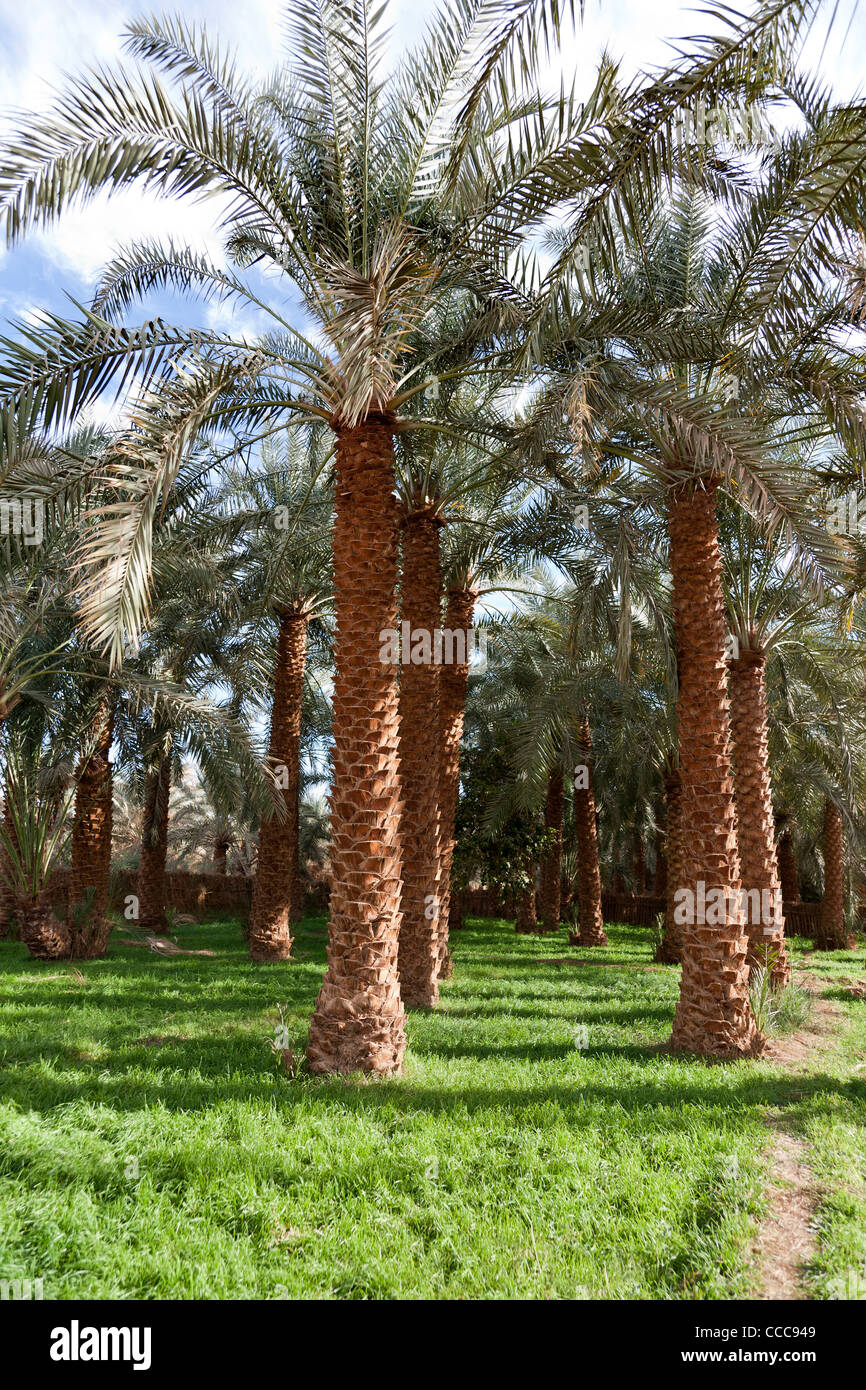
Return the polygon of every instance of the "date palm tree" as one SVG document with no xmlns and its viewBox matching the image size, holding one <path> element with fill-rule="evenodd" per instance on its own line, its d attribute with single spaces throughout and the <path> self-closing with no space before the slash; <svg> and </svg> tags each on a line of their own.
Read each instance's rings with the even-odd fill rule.
<svg viewBox="0 0 866 1390">
<path fill-rule="evenodd" d="M 333 498 L 326 474 L 327 454 L 311 440 L 292 435 L 282 443 L 264 441 L 260 467 L 245 476 L 230 474 L 213 504 L 218 525 L 221 513 L 231 514 L 233 530 L 237 528 L 236 550 L 238 595 L 243 623 L 243 642 L 255 644 L 263 627 L 276 628 L 267 763 L 275 777 L 282 807 L 261 821 L 249 933 L 250 954 L 257 961 L 288 959 L 292 946 L 291 921 L 299 912 L 299 800 L 301 780 L 301 737 L 309 628 L 319 650 L 322 646 L 321 620 L 329 614 L 332 601 L 330 538 Z"/>
<path fill-rule="evenodd" d="M 850 614 L 845 603 L 806 604 L 794 631 L 781 632 L 779 641 L 769 647 L 767 662 L 767 737 L 775 798 L 784 809 L 778 816 L 780 869 L 784 836 L 791 836 L 796 825 L 804 877 L 813 894 L 824 883 L 824 903 L 815 935 L 816 948 L 842 949 L 852 944 L 845 907 L 848 891 L 844 846 L 847 838 L 852 870 L 862 862 L 863 742 L 863 691 L 866 684 L 862 624 L 857 607 Z"/>
<path fill-rule="evenodd" d="M 173 195 L 226 195 L 226 248 L 236 267 L 269 262 L 289 277 L 316 332 L 306 337 L 234 276 L 175 244 L 137 246 L 114 261 L 84 322 L 27 327 L 1 383 L 4 409 L 20 426 L 53 425 L 119 375 L 162 373 L 160 396 L 137 407 L 135 436 L 116 475 L 118 501 L 104 512 L 89 553 L 98 572 L 84 597 L 87 630 L 119 656 L 122 631 L 139 627 L 150 563 L 150 522 L 191 437 L 202 424 L 267 429 L 299 411 L 327 420 L 335 433 L 337 486 L 333 550 L 337 616 L 333 785 L 334 883 L 329 968 L 313 1019 L 307 1060 L 314 1071 L 399 1071 L 405 1036 L 395 967 L 400 914 L 397 673 L 378 659 L 378 633 L 394 624 L 398 523 L 393 497 L 393 440 L 404 404 L 450 364 L 448 343 L 409 358 L 405 346 L 435 304 L 454 294 L 475 297 L 477 342 L 512 321 L 520 300 L 506 277 L 521 229 L 539 226 L 556 203 L 571 203 L 576 178 L 590 206 L 634 223 L 643 209 L 646 178 L 671 167 L 671 130 L 678 110 L 689 100 L 766 87 L 769 75 L 786 60 L 807 0 L 776 0 L 696 50 L 686 82 L 687 58 L 623 95 L 606 63 L 588 101 L 542 101 L 530 88 L 541 50 L 558 31 L 562 7 L 543 0 L 489 6 L 478 0 L 457 0 L 437 14 L 423 43 L 385 76 L 383 17 L 363 0 L 303 0 L 292 8 L 287 67 L 263 89 L 243 81 L 209 38 L 177 21 L 141 21 L 128 31 L 128 51 L 152 69 L 144 82 L 124 68 L 101 70 L 70 83 L 51 116 L 33 118 L 7 146 L 0 183 L 10 236 L 54 218 L 70 200 L 140 181 Z M 192 335 L 157 322 L 129 331 L 113 324 L 135 297 L 163 285 L 243 300 L 272 317 L 273 330 L 256 348 L 214 333 Z M 163 84 L 160 68 L 181 90 Z"/>
<path fill-rule="evenodd" d="M 218 706 L 211 694 L 215 687 L 230 685 L 239 659 L 237 633 L 242 611 L 242 589 L 237 576 L 236 519 L 223 517 L 215 527 L 207 511 L 215 491 L 210 455 L 191 453 L 184 461 L 155 529 L 152 575 L 152 597 L 147 628 L 123 665 L 106 672 L 124 700 L 118 716 L 122 763 L 134 771 L 142 801 L 138 895 L 139 927 L 159 934 L 166 930 L 168 829 L 172 783 L 180 779 L 184 754 L 196 761 L 215 801 L 226 810 L 237 802 L 242 781 L 246 799 L 265 815 L 278 806 L 273 779 L 254 757 L 248 736 L 229 706 Z M 249 653 L 242 654 L 246 679 L 256 684 L 261 676 Z"/>
<path fill-rule="evenodd" d="M 311 1025 L 307 1060 L 314 1071 L 399 1071 L 405 1037 L 397 975 L 400 881 L 397 678 L 395 664 L 381 661 L 379 633 L 395 624 L 399 521 L 394 499 L 394 435 L 403 405 L 449 362 L 449 343 L 428 343 L 426 353 L 407 356 L 407 345 L 433 307 L 456 295 L 473 296 L 482 310 L 501 281 L 513 241 L 501 203 L 478 175 L 473 153 L 489 132 L 503 131 L 516 112 L 487 95 L 472 117 L 462 110 L 467 70 L 491 33 L 490 17 L 473 2 L 437 16 L 419 47 L 386 76 L 383 17 L 365 3 L 309 2 L 293 8 L 285 67 L 262 88 L 241 81 L 208 38 L 176 21 L 138 23 L 128 31 L 131 55 L 183 82 L 175 94 L 154 74 L 143 87 L 125 68 L 86 77 L 72 87 L 66 113 L 35 123 L 7 164 L 3 198 L 18 231 L 30 220 L 24 204 L 54 217 L 69 198 L 142 180 L 177 194 L 223 191 L 232 203 L 225 224 L 227 254 L 237 266 L 268 262 L 283 272 L 316 329 L 306 337 L 236 278 L 174 244 L 134 246 L 109 267 L 82 335 L 96 351 L 103 383 L 120 355 L 130 369 L 148 340 L 147 364 L 184 356 L 187 375 L 139 409 L 114 508 L 104 511 L 92 557 L 111 568 L 113 585 L 96 579 L 83 603 L 88 632 L 118 652 L 118 625 L 135 628 L 150 560 L 149 520 L 197 426 L 273 429 L 301 414 L 327 421 L 334 434 L 336 490 L 333 560 L 337 618 L 332 807 L 332 916 L 329 967 Z M 137 296 L 161 285 L 241 300 L 271 315 L 272 330 L 256 348 L 221 337 L 153 327 L 129 336 L 109 325 Z M 37 174 L 31 205 L 32 153 L 43 140 L 43 153 L 66 186 L 57 198 Z M 96 141 L 96 159 L 77 157 Z M 119 164 L 108 151 L 125 150 Z"/>
<path fill-rule="evenodd" d="M 729 675 L 733 752 L 738 819 L 738 839 L 744 895 L 754 894 L 758 901 L 750 901 L 747 921 L 751 964 L 761 964 L 769 950 L 773 957 L 772 981 L 776 987 L 785 987 L 791 975 L 785 946 L 784 919 L 779 907 L 782 897 L 771 780 L 767 686 L 767 662 L 775 652 L 782 664 L 774 674 L 777 679 L 797 656 L 809 663 L 809 629 L 815 626 L 815 607 L 799 580 L 794 554 L 786 544 L 767 544 L 741 514 L 725 528 L 726 592 L 732 642 Z M 768 918 L 764 904 L 773 904 Z"/>
<path fill-rule="evenodd" d="M 712 906 L 705 924 L 694 911 L 682 924 L 683 974 L 672 1043 L 678 1048 L 722 1056 L 746 1055 L 759 1045 L 748 999 L 748 943 L 739 905 L 741 881 L 732 767 L 726 660 L 727 634 L 716 506 L 720 489 L 740 502 L 769 529 L 804 536 L 812 554 L 831 553 L 814 501 L 815 481 L 805 468 L 791 470 L 790 441 L 833 433 L 855 452 L 862 444 L 849 442 L 858 386 L 858 352 L 838 347 L 833 335 L 846 318 L 844 304 L 814 284 L 803 286 L 801 269 L 787 262 L 787 275 L 798 287 L 779 319 L 764 290 L 770 244 L 781 229 L 809 223 L 804 202 L 783 203 L 778 188 L 761 186 L 728 214 L 693 188 L 661 201 L 640 242 L 621 250 L 618 275 L 608 274 L 602 256 L 596 277 L 567 314 L 559 303 L 557 351 L 533 408 L 543 452 L 564 409 L 580 461 L 644 476 L 647 496 L 667 518 L 678 672 L 677 712 L 683 886 L 697 905 L 702 885 Z M 621 322 L 619 343 L 593 346 L 593 314 Z M 655 325 L 642 317 L 649 303 L 656 314 Z"/>
<path fill-rule="evenodd" d="M 74 789 L 45 748 L 31 743 L 17 731 L 6 737 L 3 751 L 5 783 L 5 815 L 0 827 L 0 840 L 3 850 L 2 873 L 13 902 L 20 938 L 32 957 L 43 960 L 54 960 L 70 955 L 71 933 L 68 922 L 56 916 L 45 895 L 50 874 L 68 838 L 69 818 Z"/>
<path fill-rule="evenodd" d="M 482 634 L 502 603 L 517 601 L 533 589 L 530 571 L 541 558 L 554 558 L 558 539 L 552 532 L 528 526 L 524 510 L 534 489 L 534 483 L 508 462 L 506 433 L 506 455 L 491 467 L 490 457 L 474 442 L 458 441 L 445 480 L 450 493 L 447 526 L 443 534 L 441 561 L 443 580 L 444 631 L 467 636 L 465 645 L 454 648 L 457 659 L 444 663 L 440 671 L 439 710 L 439 976 L 451 974 L 449 935 L 452 926 L 460 927 L 459 903 L 451 897 L 451 877 L 460 786 L 461 748 L 471 667 L 469 637 L 475 630 L 477 614 L 484 615 L 477 628 Z M 534 920 L 527 893 L 525 904 L 528 920 Z"/>
<path fill-rule="evenodd" d="M 455 547 L 441 540 L 456 527 L 465 534 L 474 521 L 484 528 L 483 512 L 495 495 L 500 508 L 514 503 L 522 488 L 503 455 L 510 428 L 488 384 L 457 377 L 436 383 L 430 392 L 443 414 L 475 419 L 475 438 L 407 429 L 397 442 L 396 478 L 401 517 L 400 640 L 400 746 L 402 871 L 401 922 L 398 962 L 402 1000 L 407 1008 L 435 1006 L 440 975 L 450 973 L 448 942 L 449 883 L 460 732 L 472 644 L 472 620 L 475 598 L 466 602 L 467 587 L 450 586 L 446 595 L 446 573 Z M 419 397 L 412 412 L 422 413 L 429 402 Z M 496 532 L 481 544 L 490 550 Z"/>
<path fill-rule="evenodd" d="M 16 553 L 13 538 L 0 551 L 0 736 L 22 707 L 34 700 L 44 712 L 44 688 L 52 683 L 63 670 L 70 651 L 72 625 L 66 612 L 58 614 L 58 599 L 62 592 L 53 567 Z M 0 937 L 8 935 L 15 899 L 5 841 L 0 846 Z M 4 822 L 7 836 L 13 843 L 16 834 L 9 796 L 4 792 Z"/>
<path fill-rule="evenodd" d="M 849 945 L 845 910 L 846 888 L 843 817 L 836 800 L 827 796 L 824 811 L 823 848 L 824 854 L 824 892 L 819 929 L 816 935 L 816 948 L 828 950 L 844 949 Z"/>
<path fill-rule="evenodd" d="M 106 953 L 110 931 L 108 914 L 113 822 L 113 778 L 110 758 L 114 735 L 114 690 L 102 688 L 92 722 L 92 747 L 86 749 L 76 773 L 76 787 L 70 847 L 69 917 L 71 928 L 71 954 L 73 958 L 97 958 Z"/>
</svg>

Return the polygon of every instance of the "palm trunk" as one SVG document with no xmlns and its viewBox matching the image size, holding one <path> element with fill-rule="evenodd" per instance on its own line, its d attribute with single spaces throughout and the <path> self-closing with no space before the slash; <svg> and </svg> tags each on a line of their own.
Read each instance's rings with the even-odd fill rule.
<svg viewBox="0 0 866 1390">
<path fill-rule="evenodd" d="M 846 949 L 849 945 L 845 923 L 845 885 L 844 840 L 842 815 L 836 803 L 828 797 L 825 802 L 824 831 L 824 895 L 818 932 L 815 941 L 815 948 L 821 950 L 833 950 Z"/>
<path fill-rule="evenodd" d="M 335 520 L 333 550 L 337 624 L 333 710 L 332 834 L 329 963 L 310 1024 L 307 1063 L 313 1073 L 362 1071 L 389 1074 L 401 1071 L 405 1044 L 405 1021 L 397 970 L 401 884 L 398 686 L 396 663 L 382 660 L 383 633 L 395 630 L 398 529 L 394 484 L 393 426 L 390 419 L 372 414 L 360 426 L 337 430 Z"/>
<path fill-rule="evenodd" d="M 672 1047 L 704 1055 L 727 1058 L 755 1052 L 759 1040 L 748 996 L 748 943 L 741 906 L 736 811 L 732 779 L 726 667 L 726 624 L 715 504 L 716 480 L 706 480 L 703 486 L 688 484 L 673 491 L 670 514 L 670 548 L 679 671 L 677 714 L 682 805 L 681 834 L 682 886 L 693 896 L 683 904 L 681 990 L 673 1028 Z"/>
<path fill-rule="evenodd" d="M 0 846 L 0 940 L 10 935 L 12 923 L 16 909 L 16 893 L 11 880 L 11 865 L 5 841 Z M 15 846 L 18 844 L 14 821 L 9 809 L 8 794 L 4 799 L 3 815 L 6 834 Z"/>
<path fill-rule="evenodd" d="M 536 910 L 536 898 L 534 876 L 534 865 L 529 869 L 529 886 L 519 892 L 517 898 L 517 909 L 515 925 L 515 931 L 520 934 L 534 934 L 538 932 L 538 924 Z"/>
<path fill-rule="evenodd" d="M 297 795 L 294 799 L 293 806 L 294 837 L 295 851 L 290 862 L 291 884 L 291 894 L 290 921 L 294 923 L 302 921 L 304 913 L 304 894 L 300 860 L 300 787 Z"/>
<path fill-rule="evenodd" d="M 776 816 L 777 844 L 777 858 L 782 895 L 784 903 L 796 904 L 800 902 L 799 876 L 790 817 L 787 813 L 781 812 Z"/>
<path fill-rule="evenodd" d="M 604 930 L 601 877 L 599 862 L 589 717 L 584 716 L 581 721 L 579 741 L 584 761 L 583 766 L 577 769 L 574 791 L 574 814 L 577 849 L 577 872 L 579 919 L 579 944 L 590 947 L 606 945 L 608 939 Z"/>
<path fill-rule="evenodd" d="M 217 840 L 214 845 L 214 849 L 212 859 L 214 873 L 221 876 L 227 876 L 227 858 L 230 845 L 227 840 Z"/>
<path fill-rule="evenodd" d="M 653 894 L 657 897 L 665 898 L 667 890 L 667 874 L 666 837 L 663 829 L 666 818 L 666 806 L 664 796 L 657 808 L 657 823 L 659 827 L 656 834 L 655 847 L 656 864 L 653 879 Z"/>
<path fill-rule="evenodd" d="M 250 957 L 258 963 L 289 959 L 292 945 L 290 922 L 293 875 L 298 863 L 297 810 L 299 789 L 301 716 L 307 633 L 307 615 L 283 607 L 279 612 L 279 624 L 268 758 L 282 791 L 284 816 L 281 821 L 276 814 L 263 820 L 260 827 L 257 869 L 250 915 L 249 936 Z"/>
<path fill-rule="evenodd" d="M 19 924 L 20 938 L 31 957 L 46 961 L 52 961 L 69 957 L 71 944 L 70 926 L 56 917 L 51 907 L 43 903 L 40 898 L 29 900 L 22 897 L 17 901 L 16 912 Z"/>
<path fill-rule="evenodd" d="M 549 777 L 544 818 L 546 831 L 552 832 L 553 840 L 541 863 L 541 907 L 543 931 L 556 931 L 560 928 L 563 827 L 563 774 L 561 768 L 556 768 Z"/>
<path fill-rule="evenodd" d="M 401 832 L 403 881 L 398 962 L 402 1000 L 406 1008 L 430 1008 L 438 1002 L 440 885 L 439 880 L 439 791 L 440 769 L 439 686 L 441 666 L 434 648 L 434 634 L 440 630 L 442 585 L 439 552 L 440 521 L 428 512 L 409 514 L 403 530 L 402 621 L 410 627 L 410 659 L 414 653 L 414 634 L 426 634 L 427 650 L 417 653 L 427 659 L 402 665 L 400 692 L 400 772 L 403 801 Z"/>
<path fill-rule="evenodd" d="M 472 626 L 477 593 L 468 587 L 453 587 L 448 590 L 445 624 L 446 631 L 466 633 L 465 661 L 444 664 L 440 670 L 439 708 L 441 737 L 440 756 L 439 829 L 439 857 L 440 873 L 439 896 L 439 939 L 438 946 L 440 979 L 451 974 L 451 960 L 449 948 L 449 931 L 462 926 L 458 900 L 451 895 L 451 873 L 454 845 L 454 834 L 459 796 L 460 752 L 463 729 L 468 675 L 469 636 Z"/>
<path fill-rule="evenodd" d="M 632 867 L 635 886 L 635 895 L 640 896 L 646 893 L 646 855 L 643 834 L 639 829 L 634 829 L 633 836 Z"/>
<path fill-rule="evenodd" d="M 163 935 L 167 928 L 166 906 L 167 902 L 167 888 L 166 869 L 171 767 L 172 757 L 170 751 L 160 757 L 156 768 L 146 777 L 142 841 L 138 885 L 139 907 L 139 926 L 147 931 Z"/>
<path fill-rule="evenodd" d="M 448 911 L 446 926 L 446 933 L 450 937 L 450 932 L 464 929 L 465 923 L 465 915 L 462 897 L 459 891 L 456 893 L 452 893 L 449 886 Z M 453 961 L 450 949 L 446 946 L 444 957 L 440 964 L 440 979 L 450 977 L 453 972 Z"/>
<path fill-rule="evenodd" d="M 655 956 L 656 961 L 668 964 L 680 964 L 682 957 L 682 945 L 680 928 L 675 915 L 677 890 L 682 887 L 681 810 L 681 794 L 679 772 L 675 768 L 667 771 L 664 776 L 666 811 L 666 832 L 665 855 L 666 872 L 665 887 L 665 919 L 662 939 Z"/>
<path fill-rule="evenodd" d="M 666 851 L 664 842 L 660 841 L 656 850 L 656 866 L 653 881 L 653 896 L 665 899 L 667 890 L 667 868 Z"/>
<path fill-rule="evenodd" d="M 71 957 L 79 959 L 96 959 L 106 954 L 110 932 L 108 913 L 111 858 L 113 811 L 112 769 L 109 759 L 113 733 L 113 710 L 107 703 L 100 712 L 100 730 L 95 750 L 79 769 L 71 839 L 70 906 Z"/>
<path fill-rule="evenodd" d="M 782 896 L 777 860 L 769 765 L 765 657 L 761 651 L 742 650 L 739 658 L 730 662 L 729 683 L 741 882 L 747 907 L 747 928 L 750 965 L 763 964 L 769 951 L 775 958 L 772 969 L 772 982 L 777 987 L 785 987 L 790 979 L 790 967 L 785 944 Z"/>
</svg>

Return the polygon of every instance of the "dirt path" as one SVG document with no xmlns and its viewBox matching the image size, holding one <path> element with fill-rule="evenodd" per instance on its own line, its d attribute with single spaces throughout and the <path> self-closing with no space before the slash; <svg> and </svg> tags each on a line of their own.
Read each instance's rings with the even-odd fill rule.
<svg viewBox="0 0 866 1390">
<path fill-rule="evenodd" d="M 769 1153 L 769 1181 L 766 1191 L 768 1214 L 759 1228 L 754 1260 L 758 1271 L 756 1299 L 795 1301 L 809 1297 L 805 1284 L 805 1269 L 816 1248 L 816 1214 L 820 1198 L 814 1173 L 807 1164 L 808 1144 L 789 1130 L 784 1116 L 773 1116 L 766 1121 L 773 1134 Z M 819 996 L 819 981 L 800 974 L 798 981 L 817 996 L 808 1028 L 772 1044 L 766 1058 L 796 1075 L 807 1071 L 815 1058 L 831 1044 L 842 1012 L 833 1004 Z"/>
<path fill-rule="evenodd" d="M 771 1178 L 766 1193 L 769 1211 L 759 1230 L 755 1260 L 759 1271 L 758 1299 L 763 1300 L 797 1300 L 807 1297 L 803 1284 L 804 1269 L 816 1249 L 815 1214 L 818 1196 L 814 1186 L 814 1175 L 805 1162 L 808 1145 L 771 1122 L 774 1130 L 773 1142 L 769 1152 Z"/>
</svg>

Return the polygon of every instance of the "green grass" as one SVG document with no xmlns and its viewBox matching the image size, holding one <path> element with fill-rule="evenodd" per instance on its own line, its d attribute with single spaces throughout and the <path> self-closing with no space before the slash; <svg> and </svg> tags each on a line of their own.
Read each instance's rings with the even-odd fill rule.
<svg viewBox="0 0 866 1390">
<path fill-rule="evenodd" d="M 811 1288 L 825 1298 L 866 1261 L 866 1070 L 853 1070 L 864 1057 L 866 1005 L 829 986 L 847 1020 L 839 1036 L 794 1074 L 765 1062 L 713 1067 L 665 1054 L 679 981 L 676 967 L 649 971 L 544 965 L 543 957 L 580 954 L 559 938 L 519 938 L 505 922 L 476 922 L 455 940 L 456 969 L 436 1013 L 411 1017 L 405 1077 L 385 1082 L 279 1077 L 268 1044 L 282 1003 L 299 1050 L 324 966 L 325 922 L 308 920 L 298 931 L 296 962 L 267 968 L 247 962 L 237 922 L 180 928 L 179 944 L 212 947 L 218 957 L 159 959 L 140 949 L 113 945 L 110 958 L 79 967 L 38 965 L 14 942 L 0 947 L 0 1278 L 43 1278 L 45 1298 L 516 1297 L 719 1299 L 748 1295 L 751 1286 L 750 1243 L 762 1211 L 768 1115 L 776 1115 L 813 1145 L 817 1176 L 826 1189 Z M 650 954 L 649 932 L 614 927 L 610 946 L 593 959 L 645 965 Z M 858 956 L 810 957 L 808 968 L 824 977 L 862 970 Z"/>
</svg>

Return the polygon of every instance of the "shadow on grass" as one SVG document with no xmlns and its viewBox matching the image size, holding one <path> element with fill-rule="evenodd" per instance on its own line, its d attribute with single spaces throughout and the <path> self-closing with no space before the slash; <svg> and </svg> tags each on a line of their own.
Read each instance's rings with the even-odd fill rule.
<svg viewBox="0 0 866 1390">
<path fill-rule="evenodd" d="M 449 1036 L 448 1023 L 513 1018 L 537 1023 L 540 1032 L 569 1021 L 549 1010 L 566 977 L 557 967 L 539 961 L 551 991 L 517 990 L 507 978 L 495 989 L 495 973 L 502 966 L 532 967 L 534 951 L 549 950 L 549 938 L 527 938 L 525 953 L 512 957 L 495 954 L 503 933 L 486 926 L 457 935 L 458 975 L 445 988 L 443 1011 L 410 1020 L 406 1078 L 385 1083 L 301 1076 L 295 1082 L 276 1078 L 267 1044 L 280 1002 L 297 1026 L 291 1044 L 300 1052 L 325 961 L 324 922 L 318 918 L 300 926 L 295 941 L 311 959 L 266 967 L 248 962 L 237 921 L 182 928 L 176 933 L 180 945 L 205 944 L 218 950 L 217 957 L 157 957 L 135 948 L 114 948 L 109 959 L 75 966 L 87 983 L 77 984 L 69 964 L 38 966 L 15 944 L 3 943 L 0 958 L 8 983 L 21 982 L 20 992 L 7 993 L 5 1031 L 0 1037 L 0 1094 L 25 1110 L 41 1112 L 83 1101 L 130 1113 L 158 1103 L 170 1110 L 199 1110 L 229 1102 L 254 1101 L 287 1112 L 329 1099 L 353 1110 L 375 1112 L 531 1110 L 551 1103 L 563 1109 L 575 1125 L 592 1123 L 592 1106 L 615 1106 L 662 1130 L 686 1127 L 689 1107 L 716 1108 L 723 1114 L 755 1106 L 786 1108 L 807 1102 L 814 1114 L 828 1113 L 840 1101 L 864 1100 L 866 1081 L 822 1075 L 768 1075 L 769 1064 L 744 1062 L 716 1069 L 665 1050 L 666 1042 L 599 1044 L 578 1050 L 572 1044 L 543 1037 L 513 1041 Z M 566 980 L 582 992 L 561 994 L 564 1003 L 582 1005 L 583 1023 L 658 1027 L 673 1019 L 674 999 L 612 1007 L 609 980 L 600 983 L 591 966 L 570 971 Z M 613 928 L 606 955 L 636 952 L 643 940 L 633 930 Z M 504 1064 L 500 1085 L 473 1084 L 472 1065 L 490 1060 Z M 575 1058 L 593 1074 L 551 1078 L 548 1069 Z M 610 1083 L 596 1075 L 607 1058 L 618 1071 Z M 416 1074 L 428 1067 L 444 1069 L 434 1085 Z M 514 1064 L 539 1068 L 535 1080 L 515 1075 Z M 198 1037 L 202 1021 L 217 1018 L 217 1027 Z M 79 1023 L 74 1040 L 62 1035 Z"/>
</svg>

